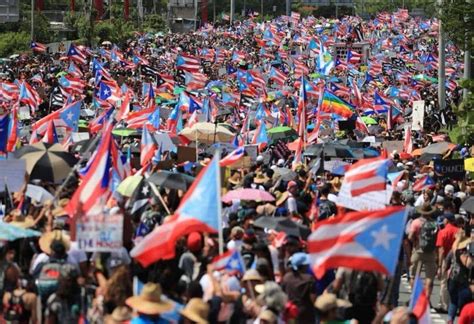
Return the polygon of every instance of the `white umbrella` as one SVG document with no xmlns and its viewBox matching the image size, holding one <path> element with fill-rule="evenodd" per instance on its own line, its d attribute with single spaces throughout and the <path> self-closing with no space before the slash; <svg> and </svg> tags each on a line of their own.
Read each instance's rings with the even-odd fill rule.
<svg viewBox="0 0 474 324">
<path fill-rule="evenodd" d="M 54 196 L 42 187 L 34 185 L 29 184 L 28 183 L 27 188 L 25 195 L 39 202 L 43 203 L 48 200 L 53 200 Z"/>
<path fill-rule="evenodd" d="M 201 143 L 210 144 L 217 142 L 231 142 L 235 135 L 229 130 L 227 128 L 220 125 L 216 125 L 213 123 L 204 122 L 200 122 L 195 124 L 189 128 L 185 128 L 180 134 L 192 141 L 196 141 Z"/>
</svg>

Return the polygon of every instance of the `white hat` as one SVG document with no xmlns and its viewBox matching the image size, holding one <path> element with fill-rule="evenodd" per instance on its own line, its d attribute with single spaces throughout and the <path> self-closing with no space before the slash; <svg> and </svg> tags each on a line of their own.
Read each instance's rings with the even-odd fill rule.
<svg viewBox="0 0 474 324">
<path fill-rule="evenodd" d="M 283 166 L 285 162 L 284 159 L 279 159 L 277 162 L 277 166 Z"/>
<path fill-rule="evenodd" d="M 454 192 L 454 186 L 449 184 L 447 184 L 444 189 L 445 194 L 451 193 L 452 195 Z"/>
<path fill-rule="evenodd" d="M 263 162 L 264 159 L 262 155 L 258 155 L 256 159 L 257 162 Z"/>
</svg>

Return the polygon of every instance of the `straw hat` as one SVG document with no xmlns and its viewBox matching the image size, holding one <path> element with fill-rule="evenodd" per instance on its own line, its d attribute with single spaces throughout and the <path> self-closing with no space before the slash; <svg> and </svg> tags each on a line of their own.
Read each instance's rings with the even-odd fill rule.
<svg viewBox="0 0 474 324">
<path fill-rule="evenodd" d="M 275 213 L 276 209 L 277 208 L 273 205 L 269 203 L 265 203 L 267 204 L 257 206 L 256 211 L 258 215 L 272 215 Z"/>
<path fill-rule="evenodd" d="M 200 324 L 207 324 L 209 320 L 207 320 L 209 313 L 209 305 L 200 298 L 192 298 L 180 313 L 181 315 L 194 322 Z"/>
<path fill-rule="evenodd" d="M 232 176 L 227 179 L 228 182 L 233 185 L 239 185 L 241 182 L 241 174 L 237 172 L 235 172 Z"/>
<path fill-rule="evenodd" d="M 332 185 L 333 189 L 337 192 L 340 190 L 342 183 L 339 177 L 334 177 L 329 183 Z"/>
<path fill-rule="evenodd" d="M 471 239 L 472 238 L 468 237 L 463 239 L 458 243 L 456 250 L 461 250 L 467 247 L 471 241 Z"/>
<path fill-rule="evenodd" d="M 431 204 L 427 202 L 428 203 L 424 203 L 423 205 L 416 208 L 416 212 L 422 215 L 428 216 L 433 214 L 436 210 Z"/>
<path fill-rule="evenodd" d="M 8 224 L 22 228 L 29 228 L 33 226 L 34 226 L 34 221 L 32 217 L 27 217 L 23 216 L 19 210 L 15 208 L 10 214 L 12 217 L 12 221 Z"/>
<path fill-rule="evenodd" d="M 281 193 L 278 198 L 278 196 L 276 192 L 275 191 L 275 196 L 277 196 L 276 205 L 278 207 L 282 205 L 288 198 L 289 197 L 289 193 L 287 192 Z"/>
<path fill-rule="evenodd" d="M 164 313 L 169 311 L 173 309 L 173 305 L 169 302 L 162 299 L 162 293 L 161 286 L 156 283 L 146 283 L 143 288 L 141 294 L 138 296 L 134 296 L 130 297 L 126 300 L 126 304 L 138 312 L 143 314 L 150 315 L 155 315 Z"/>
<path fill-rule="evenodd" d="M 333 309 L 340 308 L 340 307 L 347 308 L 351 306 L 352 306 L 350 302 L 346 301 L 347 300 L 338 299 L 335 294 L 329 293 L 324 293 L 324 294 L 318 297 L 315 302 L 314 306 L 320 311 L 325 313 Z"/>
<path fill-rule="evenodd" d="M 257 173 L 257 174 L 254 178 L 254 183 L 257 184 L 262 184 L 268 181 L 270 179 L 267 176 L 262 173 Z"/>
<path fill-rule="evenodd" d="M 124 306 L 118 306 L 113 310 L 112 314 L 106 317 L 106 321 L 104 322 L 107 324 L 117 324 L 127 322 L 131 320 L 132 319 L 132 315 L 131 311 L 128 307 Z"/>
<path fill-rule="evenodd" d="M 243 282 L 248 281 L 259 281 L 263 282 L 263 278 L 260 275 L 257 270 L 253 269 L 250 269 L 246 271 L 242 279 Z"/>
<path fill-rule="evenodd" d="M 40 249 L 45 253 L 49 255 L 51 255 L 51 243 L 56 240 L 62 241 L 65 247 L 66 251 L 68 251 L 70 247 L 70 237 L 64 232 L 60 230 L 53 230 L 53 231 L 45 233 L 40 237 L 39 242 Z"/>
</svg>

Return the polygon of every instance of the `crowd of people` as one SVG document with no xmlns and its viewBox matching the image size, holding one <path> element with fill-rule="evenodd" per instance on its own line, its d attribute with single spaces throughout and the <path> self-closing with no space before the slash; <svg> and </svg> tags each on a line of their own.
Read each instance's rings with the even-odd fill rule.
<svg viewBox="0 0 474 324">
<path fill-rule="evenodd" d="M 425 323 L 426 308 L 448 314 L 448 323 L 474 323 L 473 246 L 474 181 L 464 164 L 472 157 L 471 143 L 452 144 L 445 130 L 457 122 L 450 107 L 461 102 L 461 91 L 456 82 L 463 71 L 462 51 L 449 41 L 446 50 L 446 105 L 438 105 L 437 19 L 413 18 L 401 9 L 395 13 L 382 13 L 367 21 L 355 16 L 336 19 L 291 16 L 258 23 L 254 17 L 222 26 L 206 24 L 194 33 L 138 34 L 121 47 L 106 41 L 94 48 L 72 43 L 66 50 L 52 54 L 40 43 L 32 43 L 32 53 L 4 60 L 0 83 L 0 152 L 4 153 L 3 161 L 26 159 L 26 178 L 20 190 L 9 190 L 11 176 L 5 171 L 0 230 L 0 322 L 13 323 L 391 323 Z M 359 219 L 368 208 L 380 213 L 403 210 L 406 219 L 381 230 L 402 231 L 399 247 L 384 253 L 393 270 L 357 263 L 357 251 L 322 269 L 320 262 L 322 245 L 316 247 L 315 238 L 337 248 L 358 237 L 342 230 L 334 240 L 318 231 Z M 348 182 L 361 181 L 348 173 L 362 162 L 383 161 L 382 185 L 357 194 Z M 96 229 L 120 217 L 120 246 L 98 246 L 83 228 Z M 440 161 L 461 161 L 463 168 L 455 177 L 437 167 Z M 410 303 L 401 299 L 400 288 L 405 279 L 414 290 Z M 377 245 L 389 246 L 389 231 L 384 238 L 364 226 Z M 422 103 L 422 117 L 415 123 L 414 103 Z M 214 162 L 220 164 L 219 176 L 211 179 Z M 431 292 L 437 279 L 440 283 L 439 295 Z M 106 242 L 109 233 L 104 231 L 99 239 Z M 44 199 L 32 190 L 44 189 Z M 387 144 L 399 145 L 388 152 Z M 367 179 L 375 175 L 360 172 Z"/>
</svg>

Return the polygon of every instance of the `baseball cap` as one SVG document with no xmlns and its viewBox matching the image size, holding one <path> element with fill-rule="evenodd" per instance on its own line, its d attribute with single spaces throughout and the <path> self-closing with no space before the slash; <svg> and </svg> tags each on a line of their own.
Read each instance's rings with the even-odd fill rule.
<svg viewBox="0 0 474 324">
<path fill-rule="evenodd" d="M 310 263 L 309 257 L 307 253 L 299 252 L 297 252 L 290 257 L 289 262 L 293 270 L 298 270 L 299 267 L 305 265 L 309 265 Z"/>
<path fill-rule="evenodd" d="M 297 183 L 294 181 L 289 181 L 287 185 L 287 190 L 291 188 L 292 187 L 297 186 Z"/>
<path fill-rule="evenodd" d="M 452 195 L 454 192 L 454 186 L 450 184 L 447 184 L 444 189 L 445 194 L 451 193 Z"/>
</svg>

